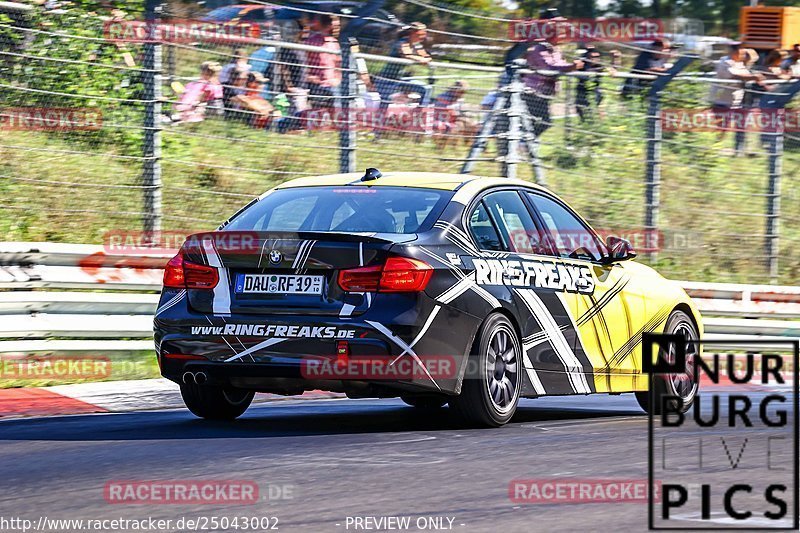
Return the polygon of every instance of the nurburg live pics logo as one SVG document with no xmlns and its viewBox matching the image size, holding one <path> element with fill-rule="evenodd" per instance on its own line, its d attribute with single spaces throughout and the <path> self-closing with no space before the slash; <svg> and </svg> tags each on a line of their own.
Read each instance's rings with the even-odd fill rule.
<svg viewBox="0 0 800 533">
<path fill-rule="evenodd" d="M 683 403 L 678 396 L 660 395 L 660 414 L 650 414 L 648 427 L 649 482 L 648 525 L 650 530 L 796 530 L 800 527 L 798 447 L 798 360 L 800 340 L 759 340 L 749 342 L 760 356 L 750 352 L 740 355 L 712 353 L 701 355 L 701 346 L 709 340 L 689 341 L 691 352 L 687 368 L 687 341 L 681 335 L 645 334 L 643 340 L 643 371 L 650 376 L 650 403 L 658 399 L 657 387 L 666 380 L 690 375 L 702 385 L 689 409 L 682 414 Z M 715 347 L 725 346 L 726 341 L 713 340 Z M 658 360 L 653 359 L 653 345 L 658 348 Z M 659 499 L 652 497 L 657 489 Z"/>
</svg>

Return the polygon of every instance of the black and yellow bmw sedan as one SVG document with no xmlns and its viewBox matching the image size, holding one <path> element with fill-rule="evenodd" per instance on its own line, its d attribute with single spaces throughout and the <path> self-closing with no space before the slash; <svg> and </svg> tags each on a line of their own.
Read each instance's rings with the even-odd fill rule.
<svg viewBox="0 0 800 533">
<path fill-rule="evenodd" d="M 228 420 L 243 414 L 257 391 L 291 395 L 317 389 L 342 392 L 351 397 L 399 397 L 416 408 L 449 407 L 472 424 L 499 426 L 512 419 L 520 397 L 634 392 L 644 408 L 649 409 L 649 378 L 642 370 L 642 337 L 647 331 L 680 334 L 687 339 L 687 371 L 661 377 L 653 382 L 658 394 L 681 397 L 687 409 L 696 395 L 698 385 L 691 369 L 702 327 L 698 309 L 680 287 L 635 260 L 629 242 L 611 236 L 604 243 L 586 222 L 552 192 L 524 181 L 447 174 L 368 171 L 364 174 L 345 174 L 299 179 L 282 184 L 250 202 L 213 232 L 191 236 L 165 269 L 163 293 L 154 321 L 156 347 L 162 375 L 180 384 L 185 404 L 199 417 Z"/>
</svg>

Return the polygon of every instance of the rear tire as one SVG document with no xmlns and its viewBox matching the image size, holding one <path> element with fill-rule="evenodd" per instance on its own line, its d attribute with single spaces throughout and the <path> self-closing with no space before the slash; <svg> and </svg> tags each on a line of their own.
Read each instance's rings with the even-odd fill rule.
<svg viewBox="0 0 800 533">
<path fill-rule="evenodd" d="M 521 345 L 513 325 L 504 315 L 496 313 L 489 316 L 481 327 L 471 351 L 467 372 L 462 383 L 461 395 L 449 399 L 450 407 L 464 420 L 471 425 L 489 427 L 499 427 L 511 420 L 517 408 L 521 386 Z"/>
<path fill-rule="evenodd" d="M 661 415 L 662 396 L 679 396 L 683 401 L 682 413 L 689 410 L 694 402 L 699 386 L 694 371 L 694 359 L 699 357 L 699 342 L 686 342 L 686 372 L 682 374 L 656 375 L 653 379 L 655 405 L 650 406 L 650 391 L 635 392 L 636 399 L 643 410 L 654 415 Z M 696 341 L 698 337 L 697 329 L 691 319 L 685 312 L 675 310 L 668 319 L 664 332 L 668 334 L 679 334 Z M 659 356 L 669 361 L 674 361 L 674 353 L 663 354 L 663 350 Z"/>
<path fill-rule="evenodd" d="M 401 400 L 408 405 L 417 408 L 417 409 L 428 410 L 438 409 L 444 406 L 448 401 L 446 397 L 435 395 L 422 395 L 418 396 L 401 396 Z"/>
<path fill-rule="evenodd" d="M 201 418 L 212 420 L 234 420 L 245 412 L 254 398 L 254 392 L 240 389 L 191 384 L 182 384 L 180 388 L 182 397 L 188 409 L 195 415 Z"/>
</svg>

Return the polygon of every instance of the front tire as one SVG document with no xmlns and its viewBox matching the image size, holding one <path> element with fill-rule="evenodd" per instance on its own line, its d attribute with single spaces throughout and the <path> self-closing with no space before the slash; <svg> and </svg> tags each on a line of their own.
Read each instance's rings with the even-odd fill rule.
<svg viewBox="0 0 800 533">
<path fill-rule="evenodd" d="M 651 405 L 650 391 L 635 392 L 637 401 L 644 411 L 656 415 L 660 415 L 662 410 L 662 400 L 664 396 L 680 397 L 683 402 L 682 412 L 687 412 L 691 407 L 696 397 L 699 386 L 695 372 L 695 359 L 699 357 L 699 346 L 697 329 L 691 319 L 685 312 L 675 310 L 668 318 L 664 333 L 682 335 L 687 339 L 686 346 L 686 373 L 653 376 L 651 383 L 654 387 L 654 393 L 655 405 Z M 660 352 L 660 357 L 670 362 L 674 362 L 675 356 L 674 348 L 670 347 L 669 353 Z"/>
<path fill-rule="evenodd" d="M 449 400 L 450 407 L 464 420 L 471 425 L 494 427 L 499 427 L 510 421 L 516 410 L 520 394 L 521 345 L 513 325 L 504 315 L 497 313 L 490 316 L 482 325 L 477 336 L 469 358 L 468 369 L 463 380 L 461 394 Z"/>
<path fill-rule="evenodd" d="M 180 388 L 182 397 L 188 409 L 195 415 L 201 418 L 212 420 L 233 420 L 242 415 L 250 405 L 254 397 L 254 392 L 240 389 L 191 384 L 182 384 Z"/>
</svg>

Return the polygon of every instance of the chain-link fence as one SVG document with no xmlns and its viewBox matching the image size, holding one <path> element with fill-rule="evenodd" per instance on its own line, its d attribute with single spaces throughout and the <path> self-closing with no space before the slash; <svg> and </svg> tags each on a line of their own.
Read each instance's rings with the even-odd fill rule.
<svg viewBox="0 0 800 533">
<path fill-rule="evenodd" d="M 265 23 L 182 20 L 151 1 L 148 22 L 142 15 L 37 12 L 29 8 L 0 15 L 0 188 L 3 194 L 0 228 L 4 239 L 100 243 L 110 232 L 152 230 L 195 231 L 210 229 L 258 194 L 289 178 L 379 167 L 383 170 L 454 172 L 514 176 L 543 184 L 563 196 L 600 231 L 631 237 L 644 259 L 670 276 L 699 280 L 793 283 L 800 277 L 799 224 L 794 208 L 799 145 L 794 131 L 735 123 L 726 127 L 697 125 L 709 112 L 710 94 L 720 85 L 743 91 L 742 109 L 792 110 L 793 80 L 751 85 L 715 79 L 706 61 L 674 53 L 663 73 L 632 72 L 632 63 L 643 50 L 640 45 L 598 45 L 599 52 L 574 72 L 530 71 L 524 60 L 526 51 L 507 39 L 433 29 L 433 43 L 412 59 L 396 49 L 398 24 L 378 14 L 331 16 L 295 7 Z M 366 40 L 349 31 L 361 22 L 378 21 Z M 586 51 L 571 46 L 564 55 L 586 58 Z M 486 16 L 485 25 L 505 23 Z"/>
</svg>

